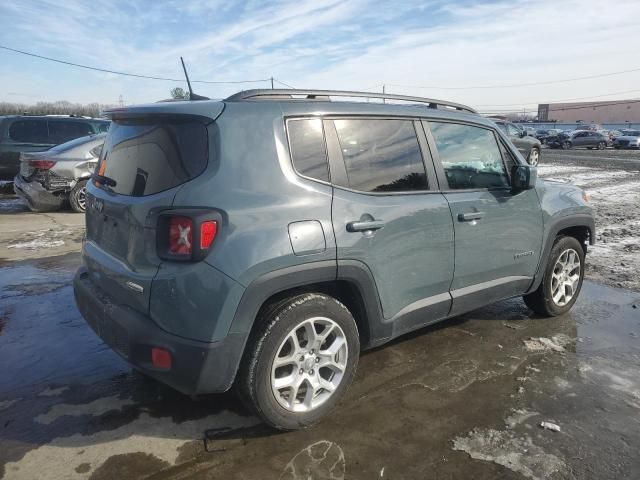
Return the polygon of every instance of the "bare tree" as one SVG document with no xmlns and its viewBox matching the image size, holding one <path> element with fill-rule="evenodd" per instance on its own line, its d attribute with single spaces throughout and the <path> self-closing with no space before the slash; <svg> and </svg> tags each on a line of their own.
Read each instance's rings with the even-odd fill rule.
<svg viewBox="0 0 640 480">
<path fill-rule="evenodd" d="M 0 102 L 0 115 L 18 115 L 22 114 L 39 115 L 70 115 L 98 117 L 103 110 L 113 107 L 113 105 L 100 104 L 96 102 L 87 104 L 72 103 L 67 101 L 62 100 L 54 102 L 38 102 L 34 105 L 9 102 Z"/>
<path fill-rule="evenodd" d="M 175 99 L 181 99 L 188 100 L 189 98 L 189 93 L 184 90 L 184 89 L 180 87 L 176 87 L 172 89 L 171 88 L 170 93 L 172 98 Z"/>
</svg>

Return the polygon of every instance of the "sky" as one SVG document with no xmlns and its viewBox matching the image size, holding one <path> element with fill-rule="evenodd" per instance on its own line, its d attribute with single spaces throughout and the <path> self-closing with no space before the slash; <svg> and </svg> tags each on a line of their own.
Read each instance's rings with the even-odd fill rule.
<svg viewBox="0 0 640 480">
<path fill-rule="evenodd" d="M 75 0 L 7 0 L 0 3 L 0 45 L 76 63 L 125 72 L 182 79 L 179 57 L 183 55 L 192 80 L 229 81 L 276 79 L 297 88 L 312 88 L 381 91 L 384 84 L 387 92 L 444 99 L 468 104 L 482 111 L 536 109 L 538 103 L 576 99 L 601 100 L 640 98 L 640 0 L 618 0 L 610 4 L 601 0 L 497 0 L 480 2 L 467 0 L 385 1 L 377 0 L 279 0 L 273 1 L 243 0 L 111 0 L 94 2 Z M 0 49 L 0 101 L 27 103 L 61 100 L 85 103 L 117 104 L 121 96 L 125 104 L 150 102 L 168 98 L 171 87 L 187 87 L 184 81 L 176 82 L 131 78 L 58 64 Z M 268 81 L 237 84 L 194 84 L 195 92 L 213 98 L 222 98 L 243 89 L 271 87 Z M 624 71 L 637 70 L 604 77 L 555 83 L 548 82 Z"/>
</svg>

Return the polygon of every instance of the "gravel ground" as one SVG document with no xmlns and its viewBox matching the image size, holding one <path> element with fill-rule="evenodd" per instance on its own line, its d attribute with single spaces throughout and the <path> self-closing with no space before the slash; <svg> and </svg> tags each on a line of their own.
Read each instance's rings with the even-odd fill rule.
<svg viewBox="0 0 640 480">
<path fill-rule="evenodd" d="M 618 151 L 614 150 L 572 150 L 568 151 L 547 149 L 543 153 L 538 174 L 543 178 L 563 179 L 585 189 L 595 210 L 596 218 L 596 245 L 591 247 L 587 262 L 587 278 L 610 285 L 640 291 L 640 219 L 640 152 L 631 150 Z"/>
</svg>

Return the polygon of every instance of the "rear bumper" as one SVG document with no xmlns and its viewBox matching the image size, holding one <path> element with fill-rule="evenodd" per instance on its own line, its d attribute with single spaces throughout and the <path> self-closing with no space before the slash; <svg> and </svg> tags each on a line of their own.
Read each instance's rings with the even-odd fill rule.
<svg viewBox="0 0 640 480">
<path fill-rule="evenodd" d="M 51 211 L 60 209 L 64 201 L 64 195 L 55 195 L 47 190 L 43 185 L 35 181 L 31 182 L 25 181 L 21 175 L 16 175 L 14 179 L 14 190 L 17 195 L 26 202 L 32 210 L 41 211 Z"/>
<path fill-rule="evenodd" d="M 189 340 L 169 333 L 163 330 L 149 318 L 127 306 L 118 304 L 102 290 L 92 282 L 85 268 L 81 266 L 74 279 L 74 290 L 76 302 L 81 313 L 87 322 L 101 339 L 135 368 L 183 393 L 190 395 L 227 391 L 232 385 L 246 338 L 244 334 L 229 334 L 221 341 L 212 343 Z M 154 368 L 151 362 L 151 351 L 152 347 L 160 347 L 172 352 L 172 367 L 168 370 Z"/>
</svg>

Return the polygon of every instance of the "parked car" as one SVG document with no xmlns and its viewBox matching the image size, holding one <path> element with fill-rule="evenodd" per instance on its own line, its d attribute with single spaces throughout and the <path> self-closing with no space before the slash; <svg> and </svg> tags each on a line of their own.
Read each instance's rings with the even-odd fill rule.
<svg viewBox="0 0 640 480">
<path fill-rule="evenodd" d="M 613 144 L 614 148 L 619 149 L 636 148 L 640 148 L 640 130 L 625 130 L 622 136 L 617 137 Z"/>
<path fill-rule="evenodd" d="M 127 107 L 107 113 L 113 119 L 95 175 L 87 187 L 86 240 L 74 285 L 76 304 L 89 325 L 111 347 L 140 371 L 190 395 L 226 391 L 232 386 L 267 424 L 285 430 L 303 428 L 320 420 L 339 402 L 354 377 L 361 350 L 378 346 L 408 332 L 505 298 L 523 295 L 527 305 L 540 315 L 553 316 L 568 312 L 580 294 L 588 243 L 594 243 L 594 217 L 584 192 L 576 186 L 541 180 L 500 128 L 465 105 L 395 95 L 307 90 L 248 90 L 221 101 L 197 100 Z M 362 96 L 406 101 L 411 104 L 355 102 Z M 328 101 L 339 96 L 352 101 Z"/>
<path fill-rule="evenodd" d="M 557 135 L 558 134 L 563 131 L 560 129 L 539 129 L 534 136 L 544 145 L 545 144 L 548 137 Z"/>
<path fill-rule="evenodd" d="M 609 142 L 609 139 L 601 133 L 589 130 L 579 130 L 567 133 L 562 133 L 556 136 L 547 138 L 546 143 L 549 147 L 553 148 L 572 149 L 570 148 L 605 149 Z"/>
<path fill-rule="evenodd" d="M 617 138 L 624 135 L 623 132 L 622 132 L 618 130 L 610 130 L 609 132 L 609 136 L 611 144 L 613 144 Z"/>
<path fill-rule="evenodd" d="M 535 166 L 539 163 L 541 148 L 541 142 L 536 138 L 529 135 L 522 129 L 510 122 L 504 120 L 494 119 L 494 121 L 498 126 L 508 137 L 528 162 L 531 165 Z"/>
<path fill-rule="evenodd" d="M 19 155 L 23 152 L 35 152 L 47 150 L 54 146 L 67 142 L 76 138 L 108 131 L 110 121 L 84 117 L 51 115 L 47 116 L 13 115 L 11 116 L 0 116 L 0 180 L 12 180 L 18 174 L 20 167 Z"/>
<path fill-rule="evenodd" d="M 104 133 L 80 138 L 57 146 L 43 152 L 22 153 L 20 173 L 14 178 L 14 189 L 16 194 L 24 200 L 33 211 L 48 211 L 60 209 L 66 200 L 75 212 L 84 213 L 86 206 L 86 184 L 91 174 L 95 171 L 106 134 Z"/>
</svg>

